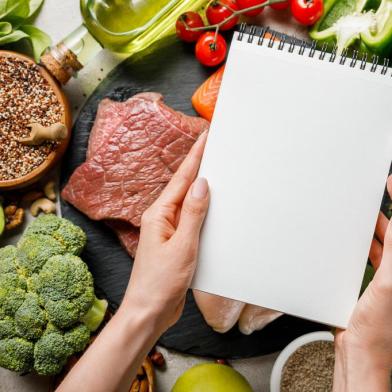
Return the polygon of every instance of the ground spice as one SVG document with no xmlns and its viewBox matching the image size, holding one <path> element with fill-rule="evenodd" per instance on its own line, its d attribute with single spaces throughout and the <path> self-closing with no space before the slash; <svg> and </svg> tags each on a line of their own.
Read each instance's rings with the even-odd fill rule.
<svg viewBox="0 0 392 392">
<path fill-rule="evenodd" d="M 25 60 L 12 57 L 0 56 L 0 180 L 7 180 L 14 179 L 24 176 L 43 163 L 47 157 L 56 147 L 58 143 L 54 142 L 46 142 L 39 146 L 29 146 L 21 144 L 17 139 L 29 136 L 30 130 L 27 126 L 31 123 L 38 123 L 44 126 L 48 126 L 61 121 L 64 109 L 49 84 L 41 74 L 37 65 L 32 64 Z"/>
<path fill-rule="evenodd" d="M 289 358 L 283 369 L 281 384 L 281 392 L 332 392 L 334 363 L 335 359 L 334 354 L 334 346 L 333 342 L 327 341 L 317 341 L 305 345 L 296 350 Z"/>
</svg>

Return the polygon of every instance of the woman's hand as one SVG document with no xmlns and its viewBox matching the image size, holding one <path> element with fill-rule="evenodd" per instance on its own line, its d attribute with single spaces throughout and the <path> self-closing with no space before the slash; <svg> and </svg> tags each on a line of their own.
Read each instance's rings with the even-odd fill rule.
<svg viewBox="0 0 392 392">
<path fill-rule="evenodd" d="M 164 330 L 176 322 L 181 315 L 185 301 L 186 292 L 189 287 L 195 270 L 198 251 L 200 230 L 206 214 L 209 202 L 208 182 L 203 178 L 199 178 L 195 181 L 202 156 L 207 135 L 205 132 L 198 140 L 159 198 L 142 216 L 141 234 L 130 282 L 122 306 L 141 304 L 152 312 L 158 315 L 162 323 L 160 327 Z"/>
<path fill-rule="evenodd" d="M 381 215 L 377 224 L 376 234 L 378 238 L 373 241 L 371 259 L 377 271 L 373 279 L 359 300 L 346 331 L 337 331 L 335 341 L 336 361 L 335 366 L 334 391 L 353 391 L 358 392 L 365 391 L 390 392 L 390 379 L 392 367 L 392 225 L 385 216 Z M 392 183 L 391 176 L 388 180 L 388 189 L 390 192 Z"/>
<path fill-rule="evenodd" d="M 201 178 L 196 179 L 206 140 L 207 134 L 201 135 L 176 173 L 159 198 L 143 215 L 140 240 L 129 285 L 120 308 L 60 385 L 58 392 L 68 392 L 82 390 L 86 392 L 111 392 L 128 391 L 137 371 L 143 360 L 161 334 L 180 317 L 185 301 L 186 292 L 191 282 L 196 265 L 200 231 L 209 203 L 209 193 L 207 181 Z"/>
</svg>

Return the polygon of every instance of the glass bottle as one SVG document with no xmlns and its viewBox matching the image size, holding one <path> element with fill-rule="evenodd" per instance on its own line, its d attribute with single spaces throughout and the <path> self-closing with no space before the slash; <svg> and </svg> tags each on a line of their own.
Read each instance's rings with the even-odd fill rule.
<svg viewBox="0 0 392 392">
<path fill-rule="evenodd" d="M 41 58 L 41 63 L 57 78 L 60 83 L 64 84 L 82 68 L 100 51 L 104 48 L 114 52 L 132 54 L 146 48 L 156 41 L 173 32 L 175 28 L 175 23 L 179 15 L 190 10 L 198 10 L 205 4 L 207 0 L 80 0 L 80 7 L 84 23 L 54 46 L 49 49 Z"/>
</svg>

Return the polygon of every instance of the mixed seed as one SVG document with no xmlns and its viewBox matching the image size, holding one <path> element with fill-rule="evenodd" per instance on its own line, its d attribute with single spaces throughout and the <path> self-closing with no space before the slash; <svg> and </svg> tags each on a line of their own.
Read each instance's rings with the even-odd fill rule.
<svg viewBox="0 0 392 392">
<path fill-rule="evenodd" d="M 289 358 L 284 367 L 281 382 L 281 392 L 328 392 L 332 391 L 333 383 L 333 374 L 335 358 L 334 353 L 334 346 L 333 342 L 325 341 L 316 341 L 305 345 L 296 350 Z"/>
<path fill-rule="evenodd" d="M 57 146 L 57 142 L 46 142 L 38 146 L 30 146 L 22 144 L 17 140 L 27 137 L 30 132 L 28 125 L 32 123 L 38 123 L 44 126 L 48 126 L 61 121 L 64 109 L 49 84 L 41 74 L 38 66 L 25 60 L 12 57 L 0 56 L 0 180 L 7 180 L 16 179 L 29 173 L 43 163 L 47 157 Z"/>
</svg>

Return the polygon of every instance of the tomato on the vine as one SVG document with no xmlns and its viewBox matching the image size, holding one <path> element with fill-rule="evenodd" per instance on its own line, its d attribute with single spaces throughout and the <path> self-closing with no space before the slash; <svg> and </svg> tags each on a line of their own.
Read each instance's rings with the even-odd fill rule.
<svg viewBox="0 0 392 392">
<path fill-rule="evenodd" d="M 186 42 L 195 42 L 203 33 L 203 31 L 192 31 L 187 29 L 187 25 L 190 28 L 204 27 L 204 23 L 200 15 L 195 12 L 189 11 L 179 16 L 176 22 L 176 32 L 178 37 L 182 40 Z"/>
<path fill-rule="evenodd" d="M 267 0 L 237 0 L 237 1 L 238 6 L 240 10 L 258 5 L 259 5 L 265 2 Z M 263 7 L 261 8 L 246 12 L 244 12 L 244 15 L 249 16 L 254 16 L 258 15 L 263 11 L 265 7 Z"/>
<path fill-rule="evenodd" d="M 290 5 L 290 1 L 288 0 L 277 3 L 271 4 L 270 7 L 276 10 L 282 10 L 287 9 Z"/>
<path fill-rule="evenodd" d="M 323 0 L 291 0 L 291 10 L 292 14 L 296 20 L 300 23 L 308 26 L 313 24 L 317 22 L 323 13 Z"/>
<path fill-rule="evenodd" d="M 206 10 L 206 16 L 210 24 L 218 24 L 232 15 L 234 11 L 238 11 L 238 6 L 235 0 L 212 0 L 208 6 Z M 235 16 L 221 26 L 220 25 L 220 30 L 230 30 L 238 23 L 239 17 Z"/>
<path fill-rule="evenodd" d="M 200 63 L 206 66 L 214 66 L 218 65 L 223 62 L 226 56 L 227 50 L 227 45 L 225 39 L 219 34 L 217 34 L 215 42 L 215 32 L 206 32 L 197 41 L 195 49 L 195 53 L 196 57 Z"/>
</svg>

